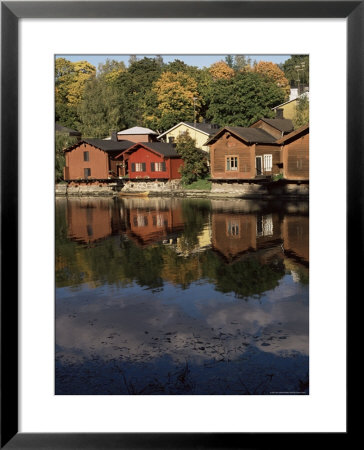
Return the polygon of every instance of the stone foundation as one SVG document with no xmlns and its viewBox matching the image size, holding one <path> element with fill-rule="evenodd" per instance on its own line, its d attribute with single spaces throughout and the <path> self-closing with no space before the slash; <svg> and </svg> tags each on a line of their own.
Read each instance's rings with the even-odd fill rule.
<svg viewBox="0 0 364 450">
<path fill-rule="evenodd" d="M 266 183 L 258 183 L 250 182 L 238 183 L 216 182 L 212 181 L 211 195 L 217 194 L 220 196 L 226 195 L 228 197 L 253 198 L 278 197 L 289 197 L 291 198 L 296 197 L 300 198 L 303 197 L 307 198 L 309 195 L 309 187 L 308 183 L 300 183 L 283 181 Z"/>
<path fill-rule="evenodd" d="M 105 196 L 109 197 L 121 194 L 134 193 L 143 193 L 148 192 L 149 196 L 203 197 L 206 198 L 221 198 L 272 199 L 277 198 L 308 199 L 309 193 L 309 187 L 308 183 L 282 181 L 267 183 L 263 183 L 245 182 L 241 183 L 235 182 L 230 183 L 213 181 L 211 191 L 195 190 L 182 189 L 181 180 L 159 181 L 130 181 L 126 182 L 124 186 L 116 183 L 104 184 L 56 184 L 55 191 L 56 196 Z"/>
</svg>

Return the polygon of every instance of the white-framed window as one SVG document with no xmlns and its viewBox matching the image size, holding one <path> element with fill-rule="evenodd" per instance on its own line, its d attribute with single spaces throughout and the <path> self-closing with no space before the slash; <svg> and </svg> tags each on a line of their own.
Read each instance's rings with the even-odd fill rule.
<svg viewBox="0 0 364 450">
<path fill-rule="evenodd" d="M 131 166 L 131 172 L 145 172 L 146 170 L 146 163 L 142 162 L 143 163 L 132 163 Z"/>
<path fill-rule="evenodd" d="M 269 215 L 257 215 L 257 235 L 258 237 L 263 236 L 272 236 L 273 234 L 273 218 L 272 214 L 267 214 Z"/>
<path fill-rule="evenodd" d="M 227 156 L 226 159 L 226 171 L 237 171 L 238 169 L 238 157 L 236 156 Z"/>
<path fill-rule="evenodd" d="M 264 170 L 267 171 L 272 171 L 272 155 L 270 154 L 265 154 L 264 157 Z"/>
<path fill-rule="evenodd" d="M 240 233 L 240 222 L 236 220 L 228 220 L 227 223 L 227 235 L 233 237 L 239 237 Z"/>
<path fill-rule="evenodd" d="M 164 162 L 152 162 L 151 165 L 151 171 L 154 172 L 165 172 L 166 170 L 166 163 Z"/>
</svg>

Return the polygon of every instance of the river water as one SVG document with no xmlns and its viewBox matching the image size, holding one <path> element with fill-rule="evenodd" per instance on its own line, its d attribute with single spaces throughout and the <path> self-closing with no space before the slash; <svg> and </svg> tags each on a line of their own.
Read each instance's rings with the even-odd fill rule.
<svg viewBox="0 0 364 450">
<path fill-rule="evenodd" d="M 56 394 L 215 395 L 247 395 L 308 394 L 309 378 L 308 332 L 309 304 L 309 222 L 307 202 L 272 202 L 252 200 L 216 200 L 130 197 L 117 199 L 99 198 L 56 199 Z"/>
</svg>

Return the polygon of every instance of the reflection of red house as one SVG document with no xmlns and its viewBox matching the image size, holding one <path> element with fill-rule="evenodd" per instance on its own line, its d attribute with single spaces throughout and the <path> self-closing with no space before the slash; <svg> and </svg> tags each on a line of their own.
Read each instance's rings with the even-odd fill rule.
<svg viewBox="0 0 364 450">
<path fill-rule="evenodd" d="M 106 237 L 112 233 L 112 225 L 111 221 L 112 213 L 112 200 L 108 199 L 92 199 L 91 201 L 87 199 L 69 199 L 67 202 L 67 212 L 68 234 L 70 238 L 86 243 L 93 242 Z"/>
<path fill-rule="evenodd" d="M 179 204 L 178 207 L 166 210 L 145 208 L 132 208 L 127 210 L 128 216 L 128 230 L 127 234 L 140 245 L 149 245 L 153 243 L 158 242 L 175 237 L 184 229 L 184 223 L 181 206 Z"/>
<path fill-rule="evenodd" d="M 65 150 L 65 158 L 64 179 L 68 181 L 73 180 L 77 181 L 84 180 L 90 181 L 95 180 L 107 180 L 115 177 L 120 176 L 118 168 L 119 161 L 115 161 L 115 157 L 122 151 L 131 147 L 135 143 L 128 141 L 124 141 L 93 139 L 85 139 L 70 147 Z"/>
<path fill-rule="evenodd" d="M 178 170 L 182 166 L 183 162 L 181 158 L 177 153 L 173 145 L 159 142 L 147 142 L 145 143 L 137 143 L 130 148 L 118 155 L 116 159 L 123 162 L 125 174 L 129 174 L 130 179 L 146 178 L 155 179 L 169 179 L 167 180 L 182 178 Z"/>
</svg>

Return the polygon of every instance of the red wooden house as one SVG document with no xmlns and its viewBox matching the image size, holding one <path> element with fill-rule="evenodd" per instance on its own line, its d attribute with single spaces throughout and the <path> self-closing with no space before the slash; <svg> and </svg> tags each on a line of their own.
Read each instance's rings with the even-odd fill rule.
<svg viewBox="0 0 364 450">
<path fill-rule="evenodd" d="M 183 164 L 183 161 L 176 151 L 174 146 L 170 144 L 159 142 L 147 142 L 143 143 L 137 143 L 121 153 L 115 159 L 121 161 L 125 175 L 129 175 L 129 179 L 161 179 L 168 180 L 182 178 L 179 169 Z"/>
<path fill-rule="evenodd" d="M 64 180 L 69 181 L 83 181 L 92 182 L 92 180 L 108 180 L 120 176 L 120 169 L 117 165 L 121 163 L 114 158 L 121 153 L 120 152 L 133 146 L 134 142 L 128 141 L 124 141 L 93 139 L 85 139 L 72 146 L 64 150 L 65 154 Z"/>
</svg>

